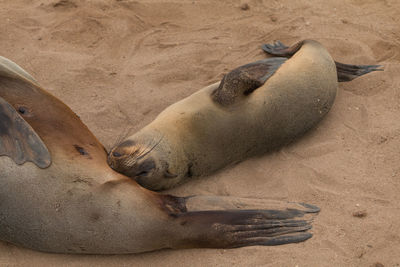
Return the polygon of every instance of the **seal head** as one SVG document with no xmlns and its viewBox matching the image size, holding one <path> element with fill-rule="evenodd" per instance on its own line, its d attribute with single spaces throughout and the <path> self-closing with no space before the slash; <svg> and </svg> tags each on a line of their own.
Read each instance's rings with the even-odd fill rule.
<svg viewBox="0 0 400 267">
<path fill-rule="evenodd" d="M 179 176 L 170 170 L 170 165 L 167 161 L 163 160 L 163 153 L 159 153 L 162 149 L 161 140 L 151 146 L 140 142 L 136 142 L 132 140 L 126 140 L 111 150 L 108 156 L 108 163 L 111 168 L 133 179 L 141 185 L 145 187 L 152 186 L 156 184 L 161 185 L 155 190 L 160 190 L 164 188 L 162 185 L 165 183 L 165 179 L 170 180 Z"/>
</svg>

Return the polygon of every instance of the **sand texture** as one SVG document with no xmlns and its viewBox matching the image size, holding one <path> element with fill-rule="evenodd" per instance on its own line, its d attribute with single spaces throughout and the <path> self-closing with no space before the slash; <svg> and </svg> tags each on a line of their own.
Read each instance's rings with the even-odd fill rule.
<svg viewBox="0 0 400 267">
<path fill-rule="evenodd" d="M 324 44 L 337 61 L 355 64 L 383 64 L 386 71 L 370 74 L 348 83 L 340 84 L 337 98 L 333 108 L 324 121 L 314 130 L 293 144 L 271 154 L 245 161 L 209 177 L 194 180 L 169 192 L 177 195 L 200 194 L 266 198 L 306 202 L 318 205 L 322 209 L 314 223 L 313 238 L 303 243 L 272 247 L 250 247 L 230 250 L 210 249 L 166 250 L 136 255 L 114 256 L 84 256 L 45 254 L 24 249 L 0 242 L 0 265 L 108 266 L 112 265 L 143 266 L 400 266 L 400 0 L 340 0 L 334 1 L 282 0 L 217 1 L 211 0 L 145 0 L 141 1 L 117 0 L 80 1 L 76 0 L 0 0 L 0 54 L 18 63 L 36 78 L 45 88 L 58 97 L 74 110 L 108 149 L 120 140 L 145 126 L 169 105 L 222 78 L 223 74 L 236 67 L 265 57 L 260 48 L 261 43 L 279 40 L 290 45 L 302 39 L 315 39 Z"/>
</svg>

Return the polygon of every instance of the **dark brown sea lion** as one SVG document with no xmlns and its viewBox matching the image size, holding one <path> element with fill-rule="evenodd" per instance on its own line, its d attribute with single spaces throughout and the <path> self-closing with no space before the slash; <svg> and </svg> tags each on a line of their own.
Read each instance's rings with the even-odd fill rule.
<svg viewBox="0 0 400 267">
<path fill-rule="evenodd" d="M 219 248 L 228 248 L 255 245 L 275 245 L 303 241 L 311 237 L 310 233 L 312 213 L 318 212 L 318 208 L 311 205 L 229 197 L 177 197 L 155 193 L 141 187 L 131 179 L 115 172 L 107 164 L 107 153 L 96 138 L 73 112 L 62 102 L 41 88 L 31 76 L 11 61 L 0 57 L 0 239 L 35 250 L 60 253 L 112 254 L 135 253 L 166 248 L 210 247 Z M 268 205 L 275 210 L 264 210 Z"/>
<path fill-rule="evenodd" d="M 261 154 L 290 142 L 303 134 L 324 118 L 333 104 L 339 82 L 348 81 L 377 69 L 378 65 L 362 66 L 342 64 L 334 61 L 324 47 L 316 41 L 305 40 L 289 48 L 278 42 L 272 45 L 264 45 L 263 48 L 267 53 L 280 56 L 265 59 L 239 67 L 225 76 L 220 83 L 213 84 L 174 104 L 163 111 L 153 122 L 112 149 L 108 159 L 111 167 L 117 171 L 133 178 L 148 189 L 157 190 L 171 188 L 193 176 L 207 175 L 228 165 L 255 155 Z"/>
</svg>

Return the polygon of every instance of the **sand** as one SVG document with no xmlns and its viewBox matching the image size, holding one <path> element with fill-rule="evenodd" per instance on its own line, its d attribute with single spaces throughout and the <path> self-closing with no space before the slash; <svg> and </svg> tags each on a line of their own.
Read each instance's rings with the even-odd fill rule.
<svg viewBox="0 0 400 267">
<path fill-rule="evenodd" d="M 293 144 L 263 157 L 248 160 L 206 178 L 194 180 L 169 192 L 179 195 L 196 194 L 230 195 L 306 202 L 318 205 L 322 210 L 314 222 L 313 238 L 303 243 L 272 247 L 251 247 L 227 250 L 215 249 L 166 250 L 136 255 L 114 256 L 85 256 L 48 254 L 31 251 L 0 242 L 0 265 L 108 266 L 112 265 L 165 266 L 400 266 L 400 91 L 400 24 L 399 20 L 400 2 L 395 0 L 279 1 L 267 0 L 232 1 L 194 0 L 100 1 L 54 0 L 31 1 L 27 0 L 2 1 L 0 3 L 0 47 L 1 55 L 12 59 L 33 75 L 45 88 L 65 102 L 76 112 L 108 149 L 126 136 L 135 132 L 150 122 L 167 106 L 220 79 L 224 73 L 240 65 L 264 58 L 260 44 L 278 39 L 288 44 L 307 38 L 318 40 L 326 46 L 336 60 L 344 63 L 385 65 L 385 71 L 368 75 L 349 83 L 341 84 L 334 107 L 324 121 L 314 130 Z"/>
</svg>

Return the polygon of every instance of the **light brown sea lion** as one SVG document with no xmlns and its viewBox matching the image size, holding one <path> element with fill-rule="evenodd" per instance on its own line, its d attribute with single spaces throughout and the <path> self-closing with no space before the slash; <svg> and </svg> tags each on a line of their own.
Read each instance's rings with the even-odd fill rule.
<svg viewBox="0 0 400 267">
<path fill-rule="evenodd" d="M 112 170 L 107 163 L 107 154 L 102 145 L 74 113 L 62 102 L 41 88 L 31 76 L 11 61 L 0 57 L 0 239 L 32 249 L 49 252 L 66 253 L 112 254 L 135 253 L 166 248 L 210 247 L 227 248 L 254 245 L 275 245 L 303 241 L 311 237 L 310 233 L 312 213 L 318 212 L 318 208 L 311 205 L 229 197 L 177 197 L 159 194 L 140 187 L 135 181 Z M 275 210 L 264 210 L 268 205 Z"/>
<path fill-rule="evenodd" d="M 323 119 L 330 109 L 335 99 L 338 82 L 349 81 L 364 74 L 377 70 L 378 65 L 362 66 L 350 65 L 334 62 L 325 48 L 317 41 L 305 40 L 289 48 L 278 42 L 273 45 L 264 45 L 263 49 L 269 54 L 281 56 L 265 59 L 239 67 L 225 76 L 220 83 L 213 84 L 174 104 L 163 111 L 153 122 L 112 149 L 108 159 L 111 167 L 117 171 L 133 178 L 147 188 L 154 190 L 166 189 L 177 185 L 190 177 L 207 175 L 228 165 L 252 156 L 261 154 L 290 142 L 310 129 Z"/>
</svg>

